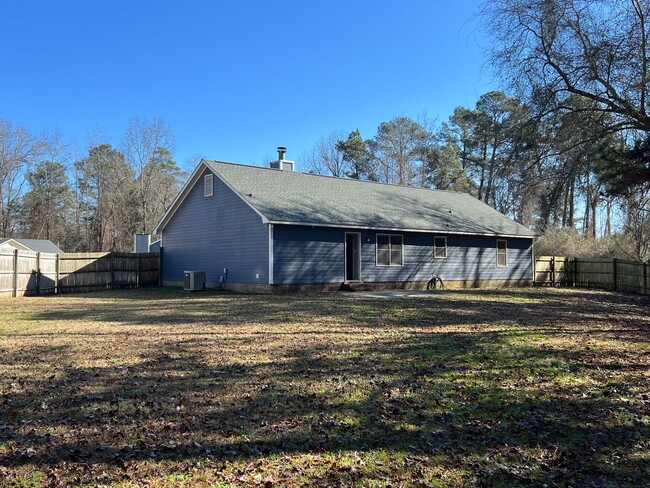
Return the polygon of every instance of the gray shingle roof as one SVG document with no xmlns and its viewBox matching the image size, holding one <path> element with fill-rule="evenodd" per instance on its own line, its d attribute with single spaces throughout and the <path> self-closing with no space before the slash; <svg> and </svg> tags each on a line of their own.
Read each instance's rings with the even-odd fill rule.
<svg viewBox="0 0 650 488">
<path fill-rule="evenodd" d="M 63 251 L 53 243 L 49 240 L 41 239 L 33 239 L 11 238 L 4 238 L 0 240 L 0 245 L 12 240 L 24 246 L 34 252 L 51 253 L 63 253 Z"/>
<path fill-rule="evenodd" d="M 229 163 L 204 160 L 207 165 L 227 182 L 229 186 L 254 207 L 272 223 L 284 223 L 384 229 L 393 229 L 493 235 L 534 237 L 535 233 L 468 194 L 447 191 L 391 185 Z"/>
</svg>

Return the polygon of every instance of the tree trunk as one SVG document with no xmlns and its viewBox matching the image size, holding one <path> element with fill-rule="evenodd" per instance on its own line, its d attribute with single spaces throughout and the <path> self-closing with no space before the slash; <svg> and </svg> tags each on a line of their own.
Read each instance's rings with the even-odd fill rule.
<svg viewBox="0 0 650 488">
<path fill-rule="evenodd" d="M 575 176 L 572 176 L 570 183 L 569 207 L 568 226 L 573 228 L 575 224 L 574 213 L 575 215 Z"/>
<path fill-rule="evenodd" d="M 591 219 L 592 219 L 591 228 L 592 237 L 596 237 L 597 236 L 596 227 L 596 214 L 598 201 L 594 198 L 592 198 L 592 202 Z"/>
</svg>

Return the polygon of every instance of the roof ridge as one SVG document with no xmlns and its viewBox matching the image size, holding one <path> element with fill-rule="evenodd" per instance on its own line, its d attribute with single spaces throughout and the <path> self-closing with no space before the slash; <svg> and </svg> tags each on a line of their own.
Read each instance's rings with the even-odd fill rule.
<svg viewBox="0 0 650 488">
<path fill-rule="evenodd" d="M 418 186 L 402 185 L 370 180 L 365 180 L 329 175 L 323 175 L 315 173 L 308 173 L 296 171 L 288 171 L 280 169 L 254 165 L 217 160 L 206 159 L 204 160 L 210 163 L 216 163 L 237 166 L 254 169 L 267 170 L 276 172 L 280 172 L 305 176 L 309 176 L 332 179 L 333 180 L 351 182 L 354 184 L 359 183 L 381 185 L 396 188 L 401 188 L 419 190 L 424 190 L 436 192 L 442 192 L 468 196 L 476 198 L 466 192 L 462 192 L 458 191 L 424 187 Z"/>
</svg>

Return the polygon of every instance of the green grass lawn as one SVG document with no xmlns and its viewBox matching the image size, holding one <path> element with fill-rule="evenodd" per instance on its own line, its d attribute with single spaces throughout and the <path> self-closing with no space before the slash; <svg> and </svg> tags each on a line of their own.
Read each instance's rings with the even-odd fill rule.
<svg viewBox="0 0 650 488">
<path fill-rule="evenodd" d="M 117 291 L 82 295 L 0 300 L 0 485 L 15 486 L 287 486 L 646 486 L 650 477 L 650 298 L 594 291 L 538 289 L 439 293 L 430 297 L 390 299 L 357 297 L 339 293 L 307 296 L 252 296 L 209 293 L 187 295 L 171 289 Z"/>
</svg>

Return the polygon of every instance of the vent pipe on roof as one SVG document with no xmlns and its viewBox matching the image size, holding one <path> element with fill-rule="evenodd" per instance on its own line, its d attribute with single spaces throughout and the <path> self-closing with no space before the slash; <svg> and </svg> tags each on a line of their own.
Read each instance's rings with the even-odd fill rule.
<svg viewBox="0 0 650 488">
<path fill-rule="evenodd" d="M 287 148 L 282 146 L 277 146 L 278 156 L 278 160 L 269 162 L 270 168 L 277 169 L 287 171 L 294 171 L 294 162 L 285 159 L 285 155 L 287 151 Z"/>
</svg>

